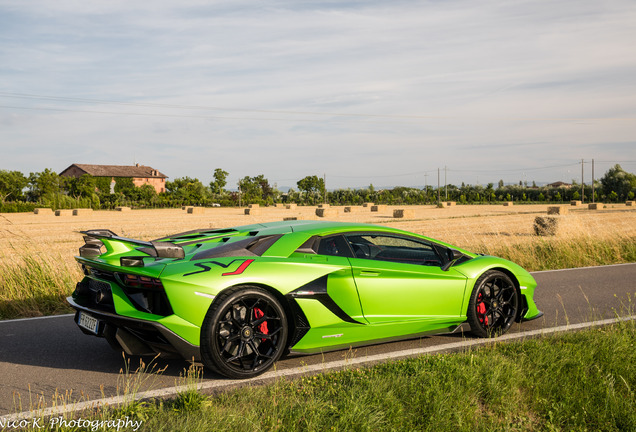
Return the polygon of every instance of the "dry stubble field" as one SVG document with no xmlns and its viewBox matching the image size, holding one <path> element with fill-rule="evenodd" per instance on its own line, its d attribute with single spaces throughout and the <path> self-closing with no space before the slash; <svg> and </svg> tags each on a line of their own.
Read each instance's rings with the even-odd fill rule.
<svg viewBox="0 0 636 432">
<path fill-rule="evenodd" d="M 287 217 L 310 220 L 323 220 L 315 215 L 316 207 L 298 207 L 294 209 L 268 207 L 259 209 L 259 215 L 245 215 L 243 208 L 206 208 L 202 214 L 190 214 L 180 209 L 134 210 L 125 212 L 113 211 L 97 211 L 75 216 L 38 215 L 29 213 L 0 214 L 0 263 L 8 264 L 27 256 L 34 256 L 64 264 L 72 264 L 74 255 L 83 243 L 80 231 L 97 228 L 107 228 L 122 236 L 145 240 L 149 240 L 184 231 L 200 228 L 218 228 L 272 221 L 280 221 Z M 393 210 L 405 206 L 389 206 L 378 212 L 371 212 L 369 208 L 359 207 L 346 214 L 343 207 L 332 207 L 338 214 L 324 219 L 387 225 L 425 235 L 469 250 L 484 251 L 536 241 L 533 226 L 535 217 L 547 214 L 547 205 L 519 205 L 507 207 L 500 205 L 468 205 L 443 208 L 431 206 L 410 206 L 415 215 L 407 219 L 393 219 Z M 551 241 L 560 241 L 584 238 L 606 240 L 636 237 L 636 209 L 618 204 L 597 211 L 571 207 L 567 215 L 561 216 L 557 235 Z"/>
</svg>

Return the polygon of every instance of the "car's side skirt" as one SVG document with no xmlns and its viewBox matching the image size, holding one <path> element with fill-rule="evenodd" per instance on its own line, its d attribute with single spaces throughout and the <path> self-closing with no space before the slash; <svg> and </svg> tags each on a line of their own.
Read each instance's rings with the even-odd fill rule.
<svg viewBox="0 0 636 432">
<path fill-rule="evenodd" d="M 319 346 L 303 348 L 293 347 L 289 352 L 296 354 L 312 354 L 339 350 L 351 347 L 359 347 L 410 339 L 431 335 L 454 333 L 468 331 L 470 327 L 465 323 L 451 325 L 444 327 L 432 329 L 410 334 L 404 334 L 382 337 L 375 339 L 370 339 L 341 343 L 337 343 L 327 346 Z M 336 333 L 333 335 L 322 336 L 323 339 L 332 339 L 337 340 L 345 335 L 342 333 Z"/>
</svg>

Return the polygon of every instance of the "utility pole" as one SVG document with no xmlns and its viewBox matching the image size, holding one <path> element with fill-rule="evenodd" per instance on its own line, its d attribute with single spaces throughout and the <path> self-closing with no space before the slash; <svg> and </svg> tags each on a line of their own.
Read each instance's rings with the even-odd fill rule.
<svg viewBox="0 0 636 432">
<path fill-rule="evenodd" d="M 581 163 L 581 168 L 582 166 L 581 173 L 582 177 L 581 186 L 581 201 L 584 202 L 584 161 L 582 158 Z"/>
<path fill-rule="evenodd" d="M 425 177 L 425 197 L 426 203 L 428 199 L 427 179 L 428 175 L 428 174 L 426 171 L 424 175 Z"/>
<path fill-rule="evenodd" d="M 440 168 L 438 168 L 438 186 L 437 190 L 438 194 L 438 205 L 439 205 L 441 201 L 440 196 Z"/>
<path fill-rule="evenodd" d="M 596 202 L 595 201 L 595 188 L 594 169 L 594 159 L 592 159 L 592 203 Z"/>
<path fill-rule="evenodd" d="M 447 168 L 446 165 L 444 169 L 445 173 L 445 200 L 448 201 L 447 184 Z"/>
<path fill-rule="evenodd" d="M 324 202 L 326 205 L 327 201 L 326 184 L 326 173 L 323 173 L 323 188 Z"/>
</svg>

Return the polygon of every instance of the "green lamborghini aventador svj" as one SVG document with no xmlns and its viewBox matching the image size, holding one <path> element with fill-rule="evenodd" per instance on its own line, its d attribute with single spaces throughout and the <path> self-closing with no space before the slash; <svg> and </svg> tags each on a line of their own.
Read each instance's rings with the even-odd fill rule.
<svg viewBox="0 0 636 432">
<path fill-rule="evenodd" d="M 82 332 L 104 338 L 114 347 L 131 355 L 177 354 L 188 360 L 202 361 L 208 368 L 228 377 L 249 378 L 265 372 L 284 354 L 290 352 L 311 353 L 464 329 L 484 338 L 506 332 L 514 323 L 542 316 L 533 300 L 536 282 L 528 272 L 514 263 L 495 257 L 478 255 L 420 235 L 378 225 L 308 221 L 264 223 L 224 229 L 195 230 L 152 241 L 141 241 L 120 237 L 108 230 L 83 231 L 85 242 L 77 259 L 86 274 L 68 301 L 76 310 L 75 320 Z"/>
</svg>

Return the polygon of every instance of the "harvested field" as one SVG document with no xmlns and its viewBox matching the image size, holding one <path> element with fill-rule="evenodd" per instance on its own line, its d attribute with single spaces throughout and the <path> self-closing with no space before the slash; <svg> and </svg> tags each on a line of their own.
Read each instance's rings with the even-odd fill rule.
<svg viewBox="0 0 636 432">
<path fill-rule="evenodd" d="M 260 207 L 258 214 L 246 216 L 244 208 L 207 208 L 200 214 L 187 214 L 184 210 L 174 209 L 118 211 L 97 211 L 70 217 L 56 217 L 52 214 L 14 213 L 0 214 L 0 262 L 6 263 L 30 254 L 71 264 L 78 248 L 83 242 L 79 231 L 97 228 L 106 228 L 126 237 L 148 240 L 183 231 L 200 228 L 217 228 L 271 221 L 281 221 L 285 218 L 295 217 L 300 220 L 325 220 L 316 216 L 316 207 L 311 206 L 303 207 L 299 206 L 289 209 L 278 207 Z M 547 215 L 548 205 L 517 205 L 510 207 L 495 205 L 454 206 L 442 208 L 431 206 L 409 206 L 409 219 L 395 219 L 392 212 L 405 206 L 383 206 L 379 212 L 371 212 L 369 206 L 356 212 L 345 212 L 343 207 L 332 206 L 334 220 L 380 224 L 415 232 L 471 250 L 483 250 L 495 246 L 510 246 L 527 242 L 535 236 L 533 227 L 536 216 Z M 555 241 L 582 238 L 608 240 L 636 236 L 636 208 L 617 203 L 591 212 L 585 207 L 571 208 L 567 215 L 562 215 Z"/>
<path fill-rule="evenodd" d="M 91 229 L 108 229 L 124 237 L 148 240 L 194 229 L 218 228 L 272 221 L 295 220 L 336 220 L 386 225 L 422 234 L 472 251 L 500 256 L 511 260 L 530 270 L 592 266 L 636 261 L 636 208 L 624 205 L 599 206 L 599 210 L 590 211 L 584 207 L 553 217 L 558 218 L 558 229 L 553 236 L 537 236 L 534 232 L 534 222 L 537 217 L 547 216 L 547 206 L 535 205 L 493 206 L 457 206 L 438 208 L 431 206 L 387 206 L 372 212 L 370 207 L 361 207 L 355 212 L 346 212 L 338 206 L 321 209 L 314 207 L 207 208 L 195 213 L 180 209 L 79 212 L 76 216 L 62 217 L 50 214 L 0 214 L 0 319 L 56 314 L 70 311 L 64 300 L 73 290 L 76 282 L 81 279 L 81 272 L 73 257 L 84 242 L 79 231 Z M 404 209 L 401 218 L 394 218 L 394 211 Z M 322 218 L 315 214 L 317 210 L 330 215 Z"/>
</svg>

